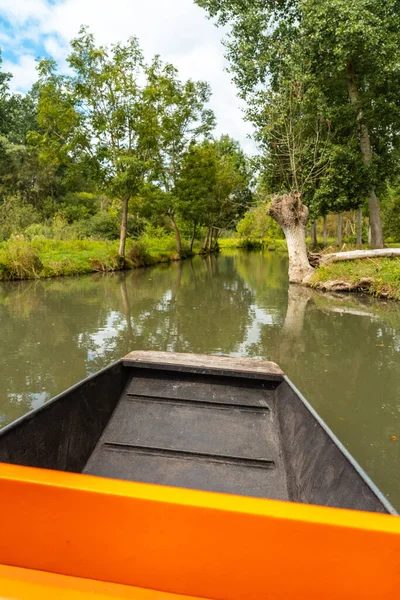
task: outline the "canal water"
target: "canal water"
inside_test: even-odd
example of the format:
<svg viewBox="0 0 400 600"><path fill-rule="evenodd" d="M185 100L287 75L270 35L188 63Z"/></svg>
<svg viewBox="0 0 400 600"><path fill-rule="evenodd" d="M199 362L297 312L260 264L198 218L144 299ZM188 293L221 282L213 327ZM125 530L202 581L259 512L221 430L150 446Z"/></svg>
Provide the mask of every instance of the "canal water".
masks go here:
<svg viewBox="0 0 400 600"><path fill-rule="evenodd" d="M400 509L400 303L386 302L363 296L324 294L287 284L287 258L276 253L235 251L230 253L129 272L42 281L0 283L0 427L42 404L56 394L134 349L224 354L234 356L267 358L279 364L395 506Z"/></svg>

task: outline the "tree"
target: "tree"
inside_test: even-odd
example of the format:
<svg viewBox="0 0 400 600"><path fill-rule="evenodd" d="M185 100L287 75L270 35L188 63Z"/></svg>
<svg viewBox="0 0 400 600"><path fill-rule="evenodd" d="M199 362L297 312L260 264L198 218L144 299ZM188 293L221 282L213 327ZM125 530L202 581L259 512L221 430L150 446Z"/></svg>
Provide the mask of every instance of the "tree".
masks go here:
<svg viewBox="0 0 400 600"><path fill-rule="evenodd" d="M74 105L70 77L58 75L56 62L48 58L38 62L37 70L39 78L31 94L36 100L36 121L31 129L27 134L27 150L31 158L36 193L42 203L50 197L53 215L56 211L57 205L57 199L61 194L61 183L64 177L71 177L71 173L74 166L74 147L79 119L79 115Z"/></svg>
<svg viewBox="0 0 400 600"><path fill-rule="evenodd" d="M85 28L81 28L79 36L71 42L72 52L67 61L75 72L71 79L71 95L78 117L78 121L73 141L74 150L89 167L100 185L121 202L121 223L119 253L120 259L124 260L126 243L129 199L138 194L152 163L155 141L151 128L152 124L144 109L143 92L145 73L143 57L136 38L131 37L125 45L118 43L109 48L96 47L94 37Z"/></svg>
<svg viewBox="0 0 400 600"><path fill-rule="evenodd" d="M217 184L217 158L214 145L207 141L200 144L191 144L182 161L182 166L176 188L177 192L177 210L184 220L192 223L192 232L190 250L192 250L198 225L204 225L206 221L208 210L212 202L212 198Z"/></svg>
<svg viewBox="0 0 400 600"><path fill-rule="evenodd" d="M8 110L8 103L10 91L9 90L9 82L11 78L11 74L6 72L0 71L0 135L4 136L8 133L9 129ZM0 67L2 63L2 57L0 51Z"/></svg>
<svg viewBox="0 0 400 600"><path fill-rule="evenodd" d="M242 97L248 104L247 116L255 125L257 141L263 153L259 164L264 177L270 180L271 190L278 193L269 207L269 214L283 227L288 244L290 271L291 281L300 281L310 271L305 244L305 226L308 216L308 210L300 201L307 183L317 176L321 168L321 153L320 130L324 132L329 128L320 118L312 119L304 108L310 106L311 94L306 94L306 70L299 57L303 55L301 47L298 43L298 21L300 14L296 3L285 0L279 2L256 0L197 0L198 5L206 7L212 17L217 17L219 25L231 24L231 33L227 41L227 48L234 78Z"/></svg>
<svg viewBox="0 0 400 600"><path fill-rule="evenodd" d="M195 229L198 224L206 226L208 231L204 249L210 250L216 243L222 228L234 228L252 202L253 196L250 188L252 173L249 162L236 141L227 136L223 136L218 140L206 141L198 145L193 143L184 157L181 171L177 186L178 204L178 211L183 218L193 223L192 243L194 238Z"/></svg>
<svg viewBox="0 0 400 600"><path fill-rule="evenodd" d="M308 40L310 68L315 74L321 89L329 99L339 118L349 120L357 136L368 183L368 201L373 247L384 247L379 206L376 193L388 179L392 178L396 170L393 163L396 162L399 145L397 133L400 125L399 99L400 87L399 49L400 21L400 4L395 0L382 3L365 0L349 3L339 0L329 3L320 0L303 4L303 31Z"/></svg>
<svg viewBox="0 0 400 600"><path fill-rule="evenodd" d="M344 0L327 1L299 0L264 1L260 0L197 0L198 4L208 9L210 15L217 18L220 24L231 24L232 30L227 45L235 80L243 97L258 100L260 87L275 90L286 74L288 65L301 62L310 82L325 99L333 129L339 128L346 120L359 143L359 150L367 172L368 188L368 199L374 246L381 246L383 242L376 191L393 172L398 143L399 116L398 101L400 89L399 59L400 5L396 0L380 3L370 0L359 0L349 3Z"/></svg>
<svg viewBox="0 0 400 600"><path fill-rule="evenodd" d="M162 189L163 194L157 196L160 201L154 208L158 211L164 213L170 222L175 233L178 255L182 254L181 235L175 218L178 202L178 183L185 155L193 143L208 139L215 125L215 118L213 112L206 107L211 95L210 86L206 83L189 80L185 82L179 81L177 69L169 64L162 65L159 56L155 58L147 70L148 84L144 94L144 103L146 107L146 114L153 114L153 124L157 147L151 175L152 180Z"/></svg>
<svg viewBox="0 0 400 600"><path fill-rule="evenodd" d="M214 193L211 199L211 204L208 208L206 224L210 230L210 237L209 246L217 242L219 235L224 228L233 229L244 215L253 202L253 193L251 188L253 172L251 161L245 156L238 142L224 134L220 139L215 141L216 158L217 162L216 179L216 185Z"/></svg>
<svg viewBox="0 0 400 600"><path fill-rule="evenodd" d="M316 191L328 168L327 151L330 141L331 131L330 122L324 116L324 112L318 92L311 84L303 70L294 63L285 65L273 89L257 91L251 99L249 114L256 127L256 138L263 153L260 163L263 182L269 191L275 195L267 210L269 215L281 225L287 240L289 256L289 277L292 282L301 281L310 271L305 242L305 228L310 211L314 221L318 214L314 200Z"/></svg>

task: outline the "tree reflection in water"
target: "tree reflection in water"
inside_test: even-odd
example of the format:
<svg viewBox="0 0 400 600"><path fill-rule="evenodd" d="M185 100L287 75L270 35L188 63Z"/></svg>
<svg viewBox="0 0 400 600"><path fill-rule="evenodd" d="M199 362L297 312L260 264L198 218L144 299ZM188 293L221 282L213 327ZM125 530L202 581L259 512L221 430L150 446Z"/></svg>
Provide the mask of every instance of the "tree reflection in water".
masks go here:
<svg viewBox="0 0 400 600"><path fill-rule="evenodd" d="M213 256L123 273L32 282L4 283L0 285L0 352L0 424L9 422L85 377L134 349L149 349L261 357L276 360L381 487L389 492L391 501L400 504L399 473L399 445L390 441L390 435L399 435L400 419L400 395L397 384L400 374L400 304L383 302L367 297L327 295L295 285L288 287L286 257L274 253L250 252L234 252L217 256Z"/></svg>

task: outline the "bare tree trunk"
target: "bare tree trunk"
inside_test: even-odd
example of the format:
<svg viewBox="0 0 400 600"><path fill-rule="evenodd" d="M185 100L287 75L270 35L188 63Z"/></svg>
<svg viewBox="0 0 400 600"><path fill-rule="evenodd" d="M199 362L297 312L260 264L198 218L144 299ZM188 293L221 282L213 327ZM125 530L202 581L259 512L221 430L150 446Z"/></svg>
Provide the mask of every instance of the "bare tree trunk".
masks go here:
<svg viewBox="0 0 400 600"><path fill-rule="evenodd" d="M368 230L368 244L371 245L372 237L371 225L369 223Z"/></svg>
<svg viewBox="0 0 400 600"><path fill-rule="evenodd" d="M363 222L362 207L360 207L357 212L357 245L358 247L362 247L362 228Z"/></svg>
<svg viewBox="0 0 400 600"><path fill-rule="evenodd" d="M120 231L119 257L124 260L125 258L125 252L127 232L128 209L129 197L125 197L122 202L122 213Z"/></svg>
<svg viewBox="0 0 400 600"><path fill-rule="evenodd" d="M178 226L177 225L173 216L174 215L170 215L170 217L171 223L175 233L177 250L179 256L182 256L182 245L181 238Z"/></svg>
<svg viewBox="0 0 400 600"><path fill-rule="evenodd" d="M213 239L214 232L214 228L212 226L210 229L210 232L208 240L208 244L207 248L208 252L211 252Z"/></svg>
<svg viewBox="0 0 400 600"><path fill-rule="evenodd" d="M354 66L350 63L347 69L348 88L351 102L357 109L357 120L359 129L360 143L360 148L364 164L370 165L372 158L372 149L368 127L364 120L363 109L359 97L355 76ZM374 248L383 248L384 244L382 227L378 200L375 193L375 189L372 185L368 195L368 201L371 230L371 243Z"/></svg>
<svg viewBox="0 0 400 600"><path fill-rule="evenodd" d="M338 213L337 220L337 246L339 246L339 248L342 244L342 213Z"/></svg>
<svg viewBox="0 0 400 600"><path fill-rule="evenodd" d="M308 261L305 236L305 228L308 218L308 208L301 203L301 196L298 192L285 195L273 198L268 208L268 213L283 229L287 242L289 258L289 281L292 283L300 283L304 280L306 276L311 274L313 270Z"/></svg>
<svg viewBox="0 0 400 600"><path fill-rule="evenodd" d="M219 236L221 231L219 228L213 227L211 229L211 237L210 250L215 251L217 250L217 244Z"/></svg>
<svg viewBox="0 0 400 600"><path fill-rule="evenodd" d="M206 252L208 247L210 234L211 230L210 226L207 231L206 237L205 240L203 247L203 251Z"/></svg>
<svg viewBox="0 0 400 600"><path fill-rule="evenodd" d="M192 252L193 251L193 247L195 239L196 231L197 227L197 223L195 222L193 226L193 228L190 245L190 252Z"/></svg>
<svg viewBox="0 0 400 600"><path fill-rule="evenodd" d="M328 216L324 215L323 220L323 245L326 246L327 246L327 217Z"/></svg>
<svg viewBox="0 0 400 600"><path fill-rule="evenodd" d="M370 216L371 238L371 243L373 247L377 249L384 248L383 232L382 228L381 221L379 206L375 191L374 189L371 189L368 198L369 212Z"/></svg>
<svg viewBox="0 0 400 600"><path fill-rule="evenodd" d="M316 221L314 220L311 227L311 244L312 246L316 246L317 244L317 236L316 225Z"/></svg>

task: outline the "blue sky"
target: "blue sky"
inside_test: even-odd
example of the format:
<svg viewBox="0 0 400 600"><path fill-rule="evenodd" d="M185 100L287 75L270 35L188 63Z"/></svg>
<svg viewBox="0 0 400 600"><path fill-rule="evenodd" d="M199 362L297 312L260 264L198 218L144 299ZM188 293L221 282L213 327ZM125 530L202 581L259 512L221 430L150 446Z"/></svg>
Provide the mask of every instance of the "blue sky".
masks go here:
<svg viewBox="0 0 400 600"><path fill-rule="evenodd" d="M68 43L77 33L81 24L88 25L99 43L108 44L125 40L131 35L137 35L147 58L157 53L178 67L182 79L203 79L210 83L213 91L212 106L216 114L218 123L217 133L227 133L240 140L246 150L252 153L254 144L246 138L251 128L244 120L236 94L236 90L225 70L227 65L221 41L225 33L214 26L206 17L206 13L190 0L0 0L0 46L3 58L3 69L14 74L12 85L14 89L23 92L30 88L36 79L35 64L38 57L51 56L58 62L60 71L67 72L66 57L68 53Z"/></svg>

